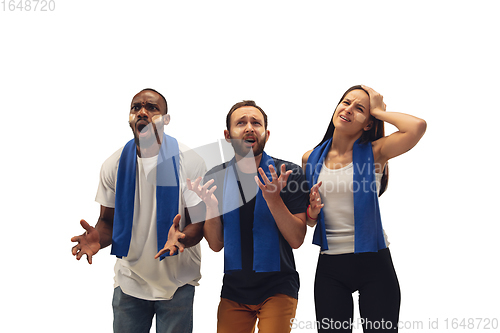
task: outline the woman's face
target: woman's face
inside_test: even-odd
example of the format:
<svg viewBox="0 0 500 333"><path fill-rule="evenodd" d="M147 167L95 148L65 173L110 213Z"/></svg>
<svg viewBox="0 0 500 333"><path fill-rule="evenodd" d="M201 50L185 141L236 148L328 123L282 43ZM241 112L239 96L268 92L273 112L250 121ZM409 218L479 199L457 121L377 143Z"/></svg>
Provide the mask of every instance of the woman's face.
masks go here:
<svg viewBox="0 0 500 333"><path fill-rule="evenodd" d="M350 92L345 96L337 107L332 120L335 128L352 134L370 129L371 125L373 122L370 118L370 100L368 95L365 91L357 89Z"/></svg>

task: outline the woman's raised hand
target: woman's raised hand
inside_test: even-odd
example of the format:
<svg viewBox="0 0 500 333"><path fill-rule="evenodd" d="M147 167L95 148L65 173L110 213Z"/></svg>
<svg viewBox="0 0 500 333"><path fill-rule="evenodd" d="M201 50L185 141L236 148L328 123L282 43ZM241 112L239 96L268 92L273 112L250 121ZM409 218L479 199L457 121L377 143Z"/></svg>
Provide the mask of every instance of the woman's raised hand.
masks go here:
<svg viewBox="0 0 500 333"><path fill-rule="evenodd" d="M362 88L368 92L370 99L370 114L376 117L376 112L385 111L386 111L386 105L383 100L383 96L372 88L362 85Z"/></svg>

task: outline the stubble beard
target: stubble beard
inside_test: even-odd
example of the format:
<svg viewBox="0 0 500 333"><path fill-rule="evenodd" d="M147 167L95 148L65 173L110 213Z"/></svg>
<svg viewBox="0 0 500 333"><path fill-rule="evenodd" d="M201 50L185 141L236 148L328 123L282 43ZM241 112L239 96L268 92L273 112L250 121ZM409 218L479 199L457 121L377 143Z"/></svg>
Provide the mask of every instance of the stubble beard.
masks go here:
<svg viewBox="0 0 500 333"><path fill-rule="evenodd" d="M147 123L149 124L145 127L144 127L142 131L148 131L152 134L146 137L140 137L140 135L136 132L139 131L135 128L130 124L129 124L132 130L134 137L134 139L135 143L139 150L152 148L156 145L158 148L161 144L161 141L158 133L156 128L155 127L154 128L152 123Z"/></svg>
<svg viewBox="0 0 500 333"><path fill-rule="evenodd" d="M264 140L260 141L261 140L257 140L255 145L255 149L252 147L245 147L245 141L240 139L231 139L231 144L234 150L235 154L244 158L253 158L258 156L263 153L265 147L266 141L264 137Z"/></svg>

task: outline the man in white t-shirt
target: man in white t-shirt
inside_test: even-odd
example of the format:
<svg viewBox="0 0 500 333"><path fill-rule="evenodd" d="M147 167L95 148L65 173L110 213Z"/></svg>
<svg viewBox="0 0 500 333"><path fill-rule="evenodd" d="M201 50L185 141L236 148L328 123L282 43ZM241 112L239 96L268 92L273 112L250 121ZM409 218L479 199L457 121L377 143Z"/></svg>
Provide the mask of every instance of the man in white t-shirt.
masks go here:
<svg viewBox="0 0 500 333"><path fill-rule="evenodd" d="M111 253L118 257L115 267L115 287L113 299L114 323L114 332L127 333L149 332L154 314L156 318L157 332L192 332L192 321L194 289L201 277L200 272L201 253L199 243L203 236L205 206L195 193L187 189L185 182L187 178L195 179L206 172L205 163L197 154L164 133L164 128L170 121L167 104L164 96L152 89L144 89L133 97L129 117L129 123L134 135L133 139L109 157L102 165L96 201L101 205L99 220L94 228L84 220L80 220L85 233L70 239L78 244L71 249L78 261L85 254L90 265L93 256L102 248L112 245Z"/></svg>

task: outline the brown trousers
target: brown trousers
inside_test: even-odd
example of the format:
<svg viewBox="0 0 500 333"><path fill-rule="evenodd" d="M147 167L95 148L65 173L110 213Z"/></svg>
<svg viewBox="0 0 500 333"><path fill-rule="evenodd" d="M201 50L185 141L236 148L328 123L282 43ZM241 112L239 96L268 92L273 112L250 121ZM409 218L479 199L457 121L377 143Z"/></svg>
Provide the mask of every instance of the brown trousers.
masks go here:
<svg viewBox="0 0 500 333"><path fill-rule="evenodd" d="M235 302L225 298L221 298L218 310L218 314L217 333L254 333L256 322L258 318L258 333L290 333L292 323L291 321L295 316L297 304L297 299L291 297L283 294L278 294L266 299L263 303L256 305L249 305Z"/></svg>

